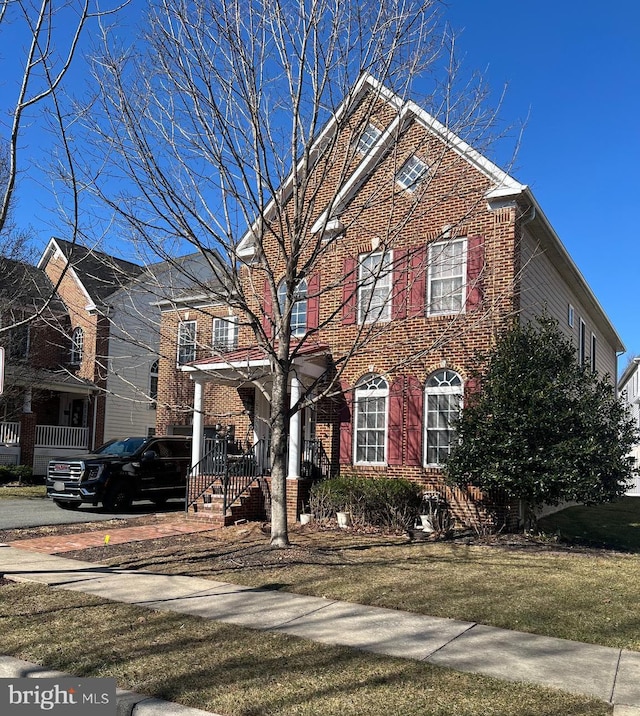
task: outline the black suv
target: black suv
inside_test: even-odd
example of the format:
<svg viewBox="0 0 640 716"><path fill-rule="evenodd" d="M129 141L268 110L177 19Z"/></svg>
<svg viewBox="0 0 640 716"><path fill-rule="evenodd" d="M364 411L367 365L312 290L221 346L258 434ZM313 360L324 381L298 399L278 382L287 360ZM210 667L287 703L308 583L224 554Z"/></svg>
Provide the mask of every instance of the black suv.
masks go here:
<svg viewBox="0 0 640 716"><path fill-rule="evenodd" d="M78 456L70 459L54 460L49 462L46 484L47 496L64 509L74 509L83 503L102 504L106 511L117 511L127 509L133 500L151 500L160 506L171 497L185 498L186 494L186 478L190 463L191 441L183 437L130 437L123 439L110 441L91 454Z"/></svg>

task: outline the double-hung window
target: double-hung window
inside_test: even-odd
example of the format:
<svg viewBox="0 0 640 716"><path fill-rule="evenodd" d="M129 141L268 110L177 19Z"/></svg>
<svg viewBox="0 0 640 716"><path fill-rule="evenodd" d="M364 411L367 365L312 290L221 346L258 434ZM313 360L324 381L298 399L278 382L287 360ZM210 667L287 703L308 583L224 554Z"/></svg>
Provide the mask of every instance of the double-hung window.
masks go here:
<svg viewBox="0 0 640 716"><path fill-rule="evenodd" d="M426 386L426 415L425 426L426 464L435 466L443 464L449 456L455 435L453 423L458 416L461 408L463 387L461 377L456 373L446 369L435 371L428 380Z"/></svg>
<svg viewBox="0 0 640 716"><path fill-rule="evenodd" d="M295 288L293 296L293 304L291 308L291 318L290 325L291 335L298 337L304 336L307 330L307 310L308 306L307 295L307 283L306 279L302 279L298 283ZM281 312L284 312L285 307L287 287L284 281L278 286L278 299Z"/></svg>
<svg viewBox="0 0 640 716"><path fill-rule="evenodd" d="M178 334L178 342L177 359L179 366L193 361L196 359L196 331L197 321L184 321L179 323Z"/></svg>
<svg viewBox="0 0 640 716"><path fill-rule="evenodd" d="M217 317L213 319L213 345L214 351L228 351L235 350L238 345L238 322L236 316L230 316L225 318Z"/></svg>
<svg viewBox="0 0 640 716"><path fill-rule="evenodd" d="M360 256L358 275L358 323L365 323L390 320L391 312L392 257L390 252L377 252Z"/></svg>
<svg viewBox="0 0 640 716"><path fill-rule="evenodd" d="M362 378L355 387L355 463L376 464L385 463L386 457L387 427L387 408L389 391L387 382L381 376L369 375Z"/></svg>
<svg viewBox="0 0 640 716"><path fill-rule="evenodd" d="M444 315L462 312L465 305L467 253L467 244L466 239L456 239L433 243L429 246L428 257L428 269L427 295L428 314L433 315Z"/></svg>
<svg viewBox="0 0 640 716"><path fill-rule="evenodd" d="M70 363L74 365L79 365L82 361L84 349L84 333L82 327L77 327L73 331L71 337Z"/></svg>

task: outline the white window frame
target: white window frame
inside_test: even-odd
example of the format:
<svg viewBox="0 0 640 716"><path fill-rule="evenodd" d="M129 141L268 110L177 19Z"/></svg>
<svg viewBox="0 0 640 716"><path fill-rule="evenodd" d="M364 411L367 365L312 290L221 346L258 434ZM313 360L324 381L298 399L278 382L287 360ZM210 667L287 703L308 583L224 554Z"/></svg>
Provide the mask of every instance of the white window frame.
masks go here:
<svg viewBox="0 0 640 716"><path fill-rule="evenodd" d="M573 305L572 304L568 304L568 309L567 320L569 327L573 328L574 326L574 322L575 310Z"/></svg>
<svg viewBox="0 0 640 716"><path fill-rule="evenodd" d="M391 301L393 262L392 252L373 252L359 255L358 268L357 310L359 324L379 322L386 322L391 320Z"/></svg>
<svg viewBox="0 0 640 716"><path fill-rule="evenodd" d="M358 139L357 150L359 153L364 155L368 153L376 143L382 134L382 130L381 130L373 124L369 123Z"/></svg>
<svg viewBox="0 0 640 716"><path fill-rule="evenodd" d="M591 372L594 373L596 372L596 363L597 341L596 334L593 332L591 332L591 345L590 360L590 364Z"/></svg>
<svg viewBox="0 0 640 716"><path fill-rule="evenodd" d="M294 303L292 307L290 324L291 334L296 337L301 337L305 335L307 331L308 313L308 284L306 279L301 279L296 286L294 293ZM284 310L284 304L286 296L286 284L283 280L278 287L278 300L281 312Z"/></svg>
<svg viewBox="0 0 640 716"><path fill-rule="evenodd" d="M428 246L427 307L427 315L433 316L465 313L467 282L467 238L459 238L435 242ZM450 266L450 251L459 247L461 249L459 259ZM447 291L435 290L453 282L460 282L457 286Z"/></svg>
<svg viewBox="0 0 640 716"><path fill-rule="evenodd" d="M184 365L196 359L197 353L197 321L193 320L187 320L185 321L180 321L178 326L177 347L177 361L178 365ZM185 355L188 348L189 354Z"/></svg>
<svg viewBox="0 0 640 716"><path fill-rule="evenodd" d="M70 360L70 364L74 365L78 365L82 363L84 352L84 331L82 327L78 326L72 331L71 338Z"/></svg>
<svg viewBox="0 0 640 716"><path fill-rule="evenodd" d="M405 162L396 174L396 182L405 190L414 191L426 176L429 169L429 165L416 155L412 155Z"/></svg>
<svg viewBox="0 0 640 716"><path fill-rule="evenodd" d="M159 366L159 359L156 359L151 365L149 371L149 397L150 399L149 408L154 410L157 406L158 390Z"/></svg>
<svg viewBox="0 0 640 716"><path fill-rule="evenodd" d="M228 351L235 350L238 346L238 316L227 316L225 317L214 317L212 328L212 343L214 351Z"/></svg>
<svg viewBox="0 0 640 716"><path fill-rule="evenodd" d="M461 376L456 372L446 368L435 371L427 380L425 388L424 414L424 465L428 467L440 467L444 462L441 458L443 453L449 455L456 432L450 427L440 425L442 421L447 422L458 416L463 404L463 396L464 386ZM457 396L457 406L454 410L451 404L450 396ZM435 448L430 447L431 438L435 438ZM434 448L436 453L435 461L430 458ZM436 416L434 425L430 425L432 415ZM448 399L442 402L443 397ZM449 405L444 405L445 401Z"/></svg>
<svg viewBox="0 0 640 716"><path fill-rule="evenodd" d="M370 374L365 376L357 383L354 393L353 446L353 463L359 465L379 465L386 464L387 455L389 393L389 386L387 381L379 375ZM375 434L375 440L371 439Z"/></svg>

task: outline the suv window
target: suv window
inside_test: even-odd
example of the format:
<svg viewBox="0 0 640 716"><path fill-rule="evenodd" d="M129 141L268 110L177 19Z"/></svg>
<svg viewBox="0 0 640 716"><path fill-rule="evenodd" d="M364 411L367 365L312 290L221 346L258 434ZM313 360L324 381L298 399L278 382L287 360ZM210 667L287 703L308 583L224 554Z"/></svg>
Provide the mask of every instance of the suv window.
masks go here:
<svg viewBox="0 0 640 716"><path fill-rule="evenodd" d="M188 457L190 454L190 443L186 440L177 440L173 441L162 441L153 447L160 453L161 457Z"/></svg>
<svg viewBox="0 0 640 716"><path fill-rule="evenodd" d="M146 442L146 438L142 437L138 437L134 438L129 438L122 440L112 440L103 445L95 451L95 455L105 455L130 456L137 452L142 445Z"/></svg>

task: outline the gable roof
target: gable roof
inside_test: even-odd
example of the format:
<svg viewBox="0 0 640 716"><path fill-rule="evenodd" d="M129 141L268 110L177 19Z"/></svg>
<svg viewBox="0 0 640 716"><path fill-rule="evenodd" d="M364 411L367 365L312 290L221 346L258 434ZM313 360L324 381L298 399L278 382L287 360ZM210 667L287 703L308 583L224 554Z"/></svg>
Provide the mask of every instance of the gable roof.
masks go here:
<svg viewBox="0 0 640 716"><path fill-rule="evenodd" d="M49 302L51 307L58 310L62 310L62 305L49 278L41 269L28 263L3 257L0 257L0 302L5 305L9 304L35 313L43 308Z"/></svg>
<svg viewBox="0 0 640 716"><path fill-rule="evenodd" d="M599 317L599 325L618 353L625 350L622 341L598 300L557 234L528 186L519 182L472 147L412 100L404 100L370 75L364 75L359 81L315 140L310 152L312 156L320 152L327 137L338 131L341 120L352 112L366 92L374 92L396 112L394 119L374 144L332 201L331 211L325 209L311 228L312 233L342 231L339 215L355 195L364 182L377 167L405 123L415 121L489 180L490 186L484 196L490 211L517 202L530 217L530 229L535 231L540 244L557 261L556 267L572 284L581 298ZM263 218L259 217L245 233L238 246L237 252L240 257L250 257L254 251L252 243ZM291 194L294 176L292 172L278 193L278 202L286 201ZM268 217L275 206L275 196L267 205L263 214Z"/></svg>
<svg viewBox="0 0 640 716"><path fill-rule="evenodd" d="M54 254L58 251L62 254L69 265L69 269L75 276L84 289L90 301L96 304L103 304L106 299L123 285L143 272L144 268L136 264L84 246L54 237L50 241L38 264L38 268L43 268Z"/></svg>

